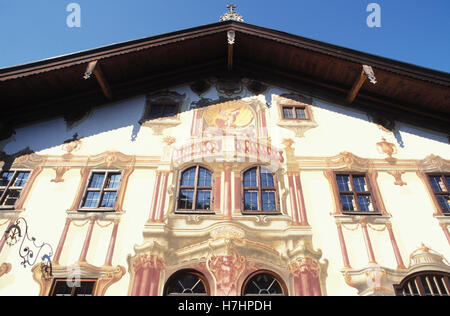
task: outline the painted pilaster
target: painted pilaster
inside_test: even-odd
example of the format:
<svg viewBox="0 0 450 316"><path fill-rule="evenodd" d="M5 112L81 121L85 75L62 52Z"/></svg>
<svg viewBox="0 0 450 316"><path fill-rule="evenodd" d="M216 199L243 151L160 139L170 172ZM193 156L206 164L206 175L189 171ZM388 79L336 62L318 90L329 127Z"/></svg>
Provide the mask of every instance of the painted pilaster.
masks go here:
<svg viewBox="0 0 450 316"><path fill-rule="evenodd" d="M157 205L158 205L159 191L161 180L161 174L158 170L156 173L156 177L154 187L152 199L152 203L149 217L148 222L154 222L155 220Z"/></svg>
<svg viewBox="0 0 450 316"><path fill-rule="evenodd" d="M65 243L70 226L71 222L71 219L67 217L66 222L63 231L61 235L59 243L56 250L53 262L54 265L58 265L62 252L62 251L64 248Z"/></svg>
<svg viewBox="0 0 450 316"><path fill-rule="evenodd" d="M297 196L295 190L294 184L293 173L288 173L289 196L290 198L292 212L293 222L294 225L300 225L299 218L298 209Z"/></svg>
<svg viewBox="0 0 450 316"><path fill-rule="evenodd" d="M309 226L306 213L306 209L304 199L302 187L299 173L295 173L297 174L294 176L296 187L296 191L297 195L298 207L300 218L300 225L305 226Z"/></svg>
<svg viewBox="0 0 450 316"><path fill-rule="evenodd" d="M394 233L392 228L392 224L390 223L386 223L386 225L389 235L393 249L394 253L397 263L397 268L400 269L406 269L406 268L403 261L397 244Z"/></svg>
<svg viewBox="0 0 450 316"><path fill-rule="evenodd" d="M230 163L226 162L225 164L224 162L225 180L225 188L224 201L225 211L224 218L227 219L232 219L232 185L231 181L232 173L232 163Z"/></svg>
<svg viewBox="0 0 450 316"><path fill-rule="evenodd" d="M118 220L114 221L114 226L111 235L110 241L106 258L105 262L105 266L112 266L112 262L114 253L117 236L118 231L118 227L120 222L121 221Z"/></svg>
<svg viewBox="0 0 450 316"><path fill-rule="evenodd" d="M369 263L373 263L375 264L377 263L375 258L374 253L367 226L367 222L363 221L361 223L362 232L363 230L363 235L366 247Z"/></svg>
<svg viewBox="0 0 450 316"><path fill-rule="evenodd" d="M79 262L86 262L86 258L88 253L89 248L91 239L92 237L93 230L95 223L95 218L91 218L83 247L82 251L80 255Z"/></svg>
<svg viewBox="0 0 450 316"><path fill-rule="evenodd" d="M342 229L342 223L338 222L336 223L337 227L338 234L341 250L344 266L344 268L351 268L351 267L348 255L346 244Z"/></svg>
<svg viewBox="0 0 450 316"><path fill-rule="evenodd" d="M158 203L155 219L156 222L162 222L163 220L164 215L165 203L167 193L167 189L169 172L167 171L162 171L161 174L161 181L159 195L157 198L159 202Z"/></svg>

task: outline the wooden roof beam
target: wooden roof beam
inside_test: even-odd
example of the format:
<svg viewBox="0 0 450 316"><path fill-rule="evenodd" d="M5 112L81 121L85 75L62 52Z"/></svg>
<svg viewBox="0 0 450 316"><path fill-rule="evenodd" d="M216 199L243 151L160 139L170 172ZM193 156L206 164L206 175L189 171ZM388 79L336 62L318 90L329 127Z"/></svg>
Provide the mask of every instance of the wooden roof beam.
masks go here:
<svg viewBox="0 0 450 316"><path fill-rule="evenodd" d="M112 91L108 82L101 69L100 63L96 60L89 63L86 70L84 75L84 79L88 79L94 74L101 88L103 93L108 100L112 100L113 98Z"/></svg>
<svg viewBox="0 0 450 316"><path fill-rule="evenodd" d="M230 29L227 33L228 41L228 56L227 67L228 71L232 71L233 69L234 48L235 40L235 31L231 30Z"/></svg>
<svg viewBox="0 0 450 316"><path fill-rule="evenodd" d="M374 72L371 66L363 65L362 68L361 72L359 76L356 80L346 99L347 103L350 104L355 100L361 88L367 79L369 79L373 85L377 83L374 73Z"/></svg>

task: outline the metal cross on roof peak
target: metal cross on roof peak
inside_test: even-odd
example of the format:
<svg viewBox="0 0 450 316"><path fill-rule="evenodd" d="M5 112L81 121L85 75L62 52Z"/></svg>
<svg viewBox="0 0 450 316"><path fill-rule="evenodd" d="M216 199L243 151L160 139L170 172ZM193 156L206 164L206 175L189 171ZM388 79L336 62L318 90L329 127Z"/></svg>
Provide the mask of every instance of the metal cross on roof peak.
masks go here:
<svg viewBox="0 0 450 316"><path fill-rule="evenodd" d="M229 8L231 14L232 13L234 12L234 8L235 9L238 7L234 4L231 4L227 5L227 8Z"/></svg>
<svg viewBox="0 0 450 316"><path fill-rule="evenodd" d="M234 10L238 7L234 4L230 4L226 7L230 10L224 14L220 19L221 22L230 21L230 20L233 21L244 22L244 19L235 11Z"/></svg>

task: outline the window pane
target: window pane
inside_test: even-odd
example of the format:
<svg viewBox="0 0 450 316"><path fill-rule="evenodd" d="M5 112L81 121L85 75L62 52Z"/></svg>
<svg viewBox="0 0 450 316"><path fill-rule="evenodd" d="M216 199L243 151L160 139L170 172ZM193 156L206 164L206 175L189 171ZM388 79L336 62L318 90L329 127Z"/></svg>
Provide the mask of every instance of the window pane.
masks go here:
<svg viewBox="0 0 450 316"><path fill-rule="evenodd" d="M283 117L286 119L290 119L294 118L293 113L293 108L284 107L283 110Z"/></svg>
<svg viewBox="0 0 450 316"><path fill-rule="evenodd" d="M336 176L338 187L339 187L339 191L344 192L349 192L351 191L350 186L350 177L347 175L338 175Z"/></svg>
<svg viewBox="0 0 450 316"><path fill-rule="evenodd" d="M3 172L1 175L0 182L0 186L7 186L14 173L15 172Z"/></svg>
<svg viewBox="0 0 450 316"><path fill-rule="evenodd" d="M177 113L177 106L175 105L166 105L165 108L164 113L164 117L171 117L176 115Z"/></svg>
<svg viewBox="0 0 450 316"><path fill-rule="evenodd" d="M258 210L258 192L252 191L245 191L244 194L244 210L249 211L254 211Z"/></svg>
<svg viewBox="0 0 450 316"><path fill-rule="evenodd" d="M343 211L352 211L356 210L356 207L354 201L354 196L352 195L341 195L340 197L343 209Z"/></svg>
<svg viewBox="0 0 450 316"><path fill-rule="evenodd" d="M55 290L54 288L53 296L71 296L72 291L72 287L70 287L66 284L69 282L65 281L57 281L55 285Z"/></svg>
<svg viewBox="0 0 450 316"><path fill-rule="evenodd" d="M283 291L280 284L274 277L270 275L265 273L261 273L250 279L246 286L244 290L244 295L282 295Z"/></svg>
<svg viewBox="0 0 450 316"><path fill-rule="evenodd" d="M20 195L21 190L7 190L3 204L3 206L14 206Z"/></svg>
<svg viewBox="0 0 450 316"><path fill-rule="evenodd" d="M307 119L306 114L306 110L303 108L296 108L296 115L297 119Z"/></svg>
<svg viewBox="0 0 450 316"><path fill-rule="evenodd" d="M254 188L257 187L257 168L254 168L244 173L244 187Z"/></svg>
<svg viewBox="0 0 450 316"><path fill-rule="evenodd" d="M442 177L438 176L430 176L430 182L434 192L438 192L438 193L447 191L446 190L445 185L442 180Z"/></svg>
<svg viewBox="0 0 450 316"><path fill-rule="evenodd" d="M180 190L179 205L178 209L186 210L190 209L189 210L193 208L193 202L194 190L188 190L182 189L184 190Z"/></svg>
<svg viewBox="0 0 450 316"><path fill-rule="evenodd" d="M95 283L96 282L90 281L82 281L80 284L80 286L75 288L75 296L92 296L93 291Z"/></svg>
<svg viewBox="0 0 450 316"><path fill-rule="evenodd" d="M103 183L105 175L104 173L95 173L91 175L93 176L92 177L89 186L89 188L102 188Z"/></svg>
<svg viewBox="0 0 450 316"><path fill-rule="evenodd" d="M196 169L195 167L185 171L182 175L181 186L189 186L194 187L195 185L195 181Z"/></svg>
<svg viewBox="0 0 450 316"><path fill-rule="evenodd" d="M353 181L356 192L368 192L369 190L367 186L366 180L364 176L353 176Z"/></svg>
<svg viewBox="0 0 450 316"><path fill-rule="evenodd" d="M425 291L426 296L432 296L432 293L430 288L426 280L426 276L420 276L420 281Z"/></svg>
<svg viewBox="0 0 450 316"><path fill-rule="evenodd" d="M150 115L150 119L155 119L163 117L164 109L164 105L160 104L153 104L152 106L151 104Z"/></svg>
<svg viewBox="0 0 450 316"><path fill-rule="evenodd" d="M263 168L261 168L261 186L264 187L274 187L274 183L273 176L271 172Z"/></svg>
<svg viewBox="0 0 450 316"><path fill-rule="evenodd" d="M212 184L211 177L211 173L207 170L203 168L200 168L199 171L199 175L198 186L203 187L211 187L211 182Z"/></svg>
<svg viewBox="0 0 450 316"><path fill-rule="evenodd" d="M117 193L118 192L105 192L100 206L101 207L113 208L115 204Z"/></svg>
<svg viewBox="0 0 450 316"><path fill-rule="evenodd" d="M201 210L210 210L211 208L211 191L205 190L199 190L197 193L197 204L196 209Z"/></svg>
<svg viewBox="0 0 450 316"><path fill-rule="evenodd" d="M443 195L445 196L440 195L436 197L438 198L438 200L443 212L448 215L450 215L450 195Z"/></svg>
<svg viewBox="0 0 450 316"><path fill-rule="evenodd" d="M358 196L358 201L360 208L361 211L374 211L373 204L370 196L365 195L363 196Z"/></svg>
<svg viewBox="0 0 450 316"><path fill-rule="evenodd" d="M13 186L16 187L24 187L28 179L30 173L28 172L18 172L15 180Z"/></svg>
<svg viewBox="0 0 450 316"><path fill-rule="evenodd" d="M450 176L446 176L445 179L446 177L447 186L450 187Z"/></svg>
<svg viewBox="0 0 450 316"><path fill-rule="evenodd" d="M100 192L87 192L87 193L83 207L92 208L96 208L98 204Z"/></svg>
<svg viewBox="0 0 450 316"><path fill-rule="evenodd" d="M205 285L201 279L196 275L192 273L186 272L184 273L180 273L170 280L167 286L167 295L196 295L207 294Z"/></svg>
<svg viewBox="0 0 450 316"><path fill-rule="evenodd" d="M121 174L108 174L107 180L105 186L105 187L109 189L117 189L119 186L121 178Z"/></svg>
<svg viewBox="0 0 450 316"><path fill-rule="evenodd" d="M276 211L276 205L275 196L275 192L269 191L262 191L262 210L265 211Z"/></svg>

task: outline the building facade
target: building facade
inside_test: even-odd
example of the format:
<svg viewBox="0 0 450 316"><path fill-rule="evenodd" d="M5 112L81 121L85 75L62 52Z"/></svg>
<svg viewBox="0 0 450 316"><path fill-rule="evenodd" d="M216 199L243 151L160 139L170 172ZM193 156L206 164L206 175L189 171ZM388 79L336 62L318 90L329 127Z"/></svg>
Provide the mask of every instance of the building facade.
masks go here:
<svg viewBox="0 0 450 316"><path fill-rule="evenodd" d="M192 295L231 296L256 295L322 296L331 295L448 295L450 291L450 231L450 214L449 75L234 21L220 23L1 70L0 75L1 106L4 113L1 123L0 244L0 295L130 295L137 296Z"/></svg>

